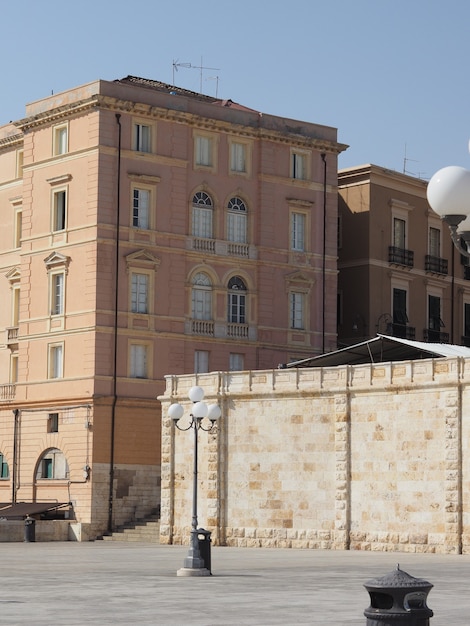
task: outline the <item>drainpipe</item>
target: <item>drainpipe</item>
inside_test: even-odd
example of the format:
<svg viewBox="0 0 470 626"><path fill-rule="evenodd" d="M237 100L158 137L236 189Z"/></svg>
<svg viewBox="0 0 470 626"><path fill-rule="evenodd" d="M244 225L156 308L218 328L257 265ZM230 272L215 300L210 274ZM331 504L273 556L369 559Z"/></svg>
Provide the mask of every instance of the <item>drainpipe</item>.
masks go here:
<svg viewBox="0 0 470 626"><path fill-rule="evenodd" d="M12 504L16 503L17 495L17 488L18 474L17 469L18 465L19 443L19 432L20 410L16 408L13 412L14 416L14 425L13 448L13 456L12 479Z"/></svg>
<svg viewBox="0 0 470 626"><path fill-rule="evenodd" d="M119 245L120 235L120 190L121 168L121 143L122 129L120 119L122 114L116 114L116 122L118 126L118 149L117 172L117 187L116 191L117 205L116 228L115 283L114 340L113 386L113 397L111 419L110 452L109 485L108 514L108 531L112 533L113 527L114 475L115 432L116 411L117 397L117 359L118 337L118 304L119 282L119 263L120 249Z"/></svg>
<svg viewBox="0 0 470 626"><path fill-rule="evenodd" d="M322 152L321 157L324 165L323 186L323 243L322 266L322 353L325 354L325 322L326 312L325 308L326 286L326 210L327 188L326 182L327 180L327 169L326 154Z"/></svg>

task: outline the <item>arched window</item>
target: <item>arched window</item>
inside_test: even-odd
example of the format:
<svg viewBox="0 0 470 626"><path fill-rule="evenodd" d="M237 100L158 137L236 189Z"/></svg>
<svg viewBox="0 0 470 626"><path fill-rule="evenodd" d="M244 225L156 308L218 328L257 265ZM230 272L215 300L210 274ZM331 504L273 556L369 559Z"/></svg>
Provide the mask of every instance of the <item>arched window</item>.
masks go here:
<svg viewBox="0 0 470 626"><path fill-rule="evenodd" d="M243 280L238 276L236 276L231 278L228 284L228 323L246 324L246 286Z"/></svg>
<svg viewBox="0 0 470 626"><path fill-rule="evenodd" d="M228 203L227 226L227 240L232 242L241 243L247 243L247 210L244 201L238 197L232 197Z"/></svg>
<svg viewBox="0 0 470 626"><path fill-rule="evenodd" d="M213 239L213 203L211 197L206 193L201 191L196 193L193 197L192 204L192 235L195 237Z"/></svg>
<svg viewBox="0 0 470 626"><path fill-rule="evenodd" d="M69 478L69 469L67 461L62 451L56 448L54 448L46 451L40 459L38 466L36 478L39 479L64 479Z"/></svg>
<svg viewBox="0 0 470 626"><path fill-rule="evenodd" d="M208 275L202 272L198 272L194 277L192 281L192 318L198 320L212 320L212 284Z"/></svg>

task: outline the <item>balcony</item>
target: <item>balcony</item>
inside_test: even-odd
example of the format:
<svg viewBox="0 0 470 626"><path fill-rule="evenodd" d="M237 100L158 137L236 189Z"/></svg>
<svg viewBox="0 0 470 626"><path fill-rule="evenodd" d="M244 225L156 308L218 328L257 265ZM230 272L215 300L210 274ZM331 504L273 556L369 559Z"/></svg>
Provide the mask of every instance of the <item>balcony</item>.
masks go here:
<svg viewBox="0 0 470 626"><path fill-rule="evenodd" d="M195 335L209 336L214 337L214 321L210 320L197 320L193 319L191 322L191 333Z"/></svg>
<svg viewBox="0 0 470 626"><path fill-rule="evenodd" d="M249 244L233 242L227 242L227 251L228 255L249 258L250 254L250 249Z"/></svg>
<svg viewBox="0 0 470 626"><path fill-rule="evenodd" d="M391 323L389 326L391 330L391 335L395 337L407 339L411 339L411 340L415 339L415 327L407 326L409 325L395 323Z"/></svg>
<svg viewBox="0 0 470 626"><path fill-rule="evenodd" d="M423 334L423 339L425 342L438 343L449 343L449 333L443 332L437 330L429 329L424 329Z"/></svg>
<svg viewBox="0 0 470 626"><path fill-rule="evenodd" d="M388 262L394 264L412 268L414 265L414 253L413 251L400 248L393 246L389 246L389 255Z"/></svg>
<svg viewBox="0 0 470 626"><path fill-rule="evenodd" d="M4 402L14 400L14 399L16 395L16 385L12 383L8 384L4 384L0 385L0 402Z"/></svg>
<svg viewBox="0 0 470 626"><path fill-rule="evenodd" d="M192 239L192 248L197 251L206 253L215 254L215 239L210 239L194 237Z"/></svg>
<svg viewBox="0 0 470 626"><path fill-rule="evenodd" d="M249 333L249 328L247 324L227 323L227 337L234 339L248 339Z"/></svg>
<svg viewBox="0 0 470 626"><path fill-rule="evenodd" d="M6 328L7 335L7 339L6 342L8 346L13 345L18 343L18 333L19 329L18 326L14 326L16 327L10 327Z"/></svg>
<svg viewBox="0 0 470 626"><path fill-rule="evenodd" d="M448 263L447 259L442 258L429 255L425 255L425 271L434 273L438 274L447 275L448 273Z"/></svg>

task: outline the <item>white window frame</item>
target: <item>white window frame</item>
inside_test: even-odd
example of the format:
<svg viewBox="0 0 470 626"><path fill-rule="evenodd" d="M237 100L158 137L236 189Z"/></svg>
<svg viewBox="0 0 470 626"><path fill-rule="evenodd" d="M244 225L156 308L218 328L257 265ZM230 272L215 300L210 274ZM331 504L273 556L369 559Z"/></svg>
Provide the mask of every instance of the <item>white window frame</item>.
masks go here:
<svg viewBox="0 0 470 626"><path fill-rule="evenodd" d="M132 226L139 229L146 230L150 229L150 209L152 201L152 193L150 189L144 187L134 186L132 188Z"/></svg>
<svg viewBox="0 0 470 626"><path fill-rule="evenodd" d="M50 301L50 312L51 316L57 316L64 315L65 303L65 271L60 271L56 272L50 272L49 277Z"/></svg>
<svg viewBox="0 0 470 626"><path fill-rule="evenodd" d="M214 205L211 196L205 192L198 192L193 196L192 207L192 236L198 238L213 239ZM206 202L196 203L193 200L199 196L202 201L205 197Z"/></svg>
<svg viewBox="0 0 470 626"><path fill-rule="evenodd" d="M18 381L18 374L19 356L18 352L12 352L10 356L10 370L9 379L11 384L16 384Z"/></svg>
<svg viewBox="0 0 470 626"><path fill-rule="evenodd" d="M59 156L68 153L69 149L68 145L69 143L68 137L69 131L68 123L58 125L53 127L53 152L54 156Z"/></svg>
<svg viewBox="0 0 470 626"><path fill-rule="evenodd" d="M203 350L195 350L194 355L194 373L209 373L209 351Z"/></svg>
<svg viewBox="0 0 470 626"><path fill-rule="evenodd" d="M129 378L145 379L149 379L149 353L150 351L148 343L138 342L130 342L129 347Z"/></svg>
<svg viewBox="0 0 470 626"><path fill-rule="evenodd" d="M48 379L60 379L64 377L64 342L48 344Z"/></svg>
<svg viewBox="0 0 470 626"><path fill-rule="evenodd" d="M52 192L52 232L61 232L67 229L68 198L68 190L67 186L62 188L54 189Z"/></svg>
<svg viewBox="0 0 470 626"><path fill-rule="evenodd" d="M247 227L248 223L246 203L239 196L234 196L229 200L227 210L227 240L234 243L247 243Z"/></svg>
<svg viewBox="0 0 470 626"><path fill-rule="evenodd" d="M24 151L25 150L21 149L16 151L16 178L21 178L23 177L24 155Z"/></svg>
<svg viewBox="0 0 470 626"><path fill-rule="evenodd" d="M22 207L15 208L14 217L14 247L18 249L21 247L22 227Z"/></svg>
<svg viewBox="0 0 470 626"><path fill-rule="evenodd" d="M238 353L229 353L229 371L244 371L245 367L244 360L245 355Z"/></svg>
<svg viewBox="0 0 470 626"><path fill-rule="evenodd" d="M297 211L291 211L290 230L291 228L290 237L291 250L298 252L304 252L306 249L307 216L305 213Z"/></svg>
<svg viewBox="0 0 470 626"><path fill-rule="evenodd" d="M290 157L290 174L292 179L305 181L309 179L310 154L306 151L296 149L292 149Z"/></svg>
<svg viewBox="0 0 470 626"><path fill-rule="evenodd" d="M153 137L153 125L145 121L138 120L134 120L132 130L133 134L132 143L133 150L139 152L148 154L152 153Z"/></svg>
<svg viewBox="0 0 470 626"><path fill-rule="evenodd" d="M240 173L245 174L247 171L247 143L242 143L235 140L230 142L230 171L233 173Z"/></svg>
<svg viewBox="0 0 470 626"><path fill-rule="evenodd" d="M194 165L194 169L215 172L217 168L218 140L217 134L198 130L193 132L194 156L193 154Z"/></svg>
<svg viewBox="0 0 470 626"><path fill-rule="evenodd" d="M141 314L149 314L150 278L149 273L145 272L132 271L130 279L131 285L131 304L130 308L132 313Z"/></svg>
<svg viewBox="0 0 470 626"><path fill-rule="evenodd" d="M207 321L213 319L212 302L212 282L209 276L203 272L198 272L193 278L192 282L191 299L191 311L192 319Z"/></svg>
<svg viewBox="0 0 470 626"><path fill-rule="evenodd" d="M289 292L289 326L291 330L305 330L305 325L306 313L305 309L306 305L306 294L303 292L293 290Z"/></svg>

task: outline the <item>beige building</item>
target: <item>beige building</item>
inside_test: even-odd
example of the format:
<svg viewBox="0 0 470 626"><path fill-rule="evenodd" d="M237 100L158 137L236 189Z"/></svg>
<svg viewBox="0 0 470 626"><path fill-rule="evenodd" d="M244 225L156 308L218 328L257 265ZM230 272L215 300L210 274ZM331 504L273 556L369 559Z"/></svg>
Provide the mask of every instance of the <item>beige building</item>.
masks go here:
<svg viewBox="0 0 470 626"><path fill-rule="evenodd" d="M380 333L416 340L470 345L470 273L467 265L452 245L449 229L429 207L426 197L427 181L372 165L340 170L338 177L339 185L338 294L338 345L347 345Z"/></svg>
<svg viewBox="0 0 470 626"><path fill-rule="evenodd" d="M204 388L208 402L218 402L223 413L213 432L199 432L199 525L212 531L214 542L231 546L374 550L413 552L470 553L470 456L467 443L470 436L470 359L461 357L441 358L356 365L207 374L200 376L170 376L162 402L163 422L161 543L187 544L191 522L193 439L190 433L177 431L167 416L170 403L179 402L185 406L186 419L192 409L187 399L189 389L196 383Z"/></svg>
<svg viewBox="0 0 470 626"><path fill-rule="evenodd" d="M96 81L27 105L25 118L0 128L0 326L4 335L0 347L0 516L14 515L20 502L36 502L36 512L61 504L77 538L93 537L126 521L147 514L160 504L160 407L155 397L164 390L163 375L276 367L278 363L322 353L336 347L337 241L337 154L346 147L337 143L337 129L263 114L231 102L200 95L154 81L131 77L112 82Z"/></svg>

